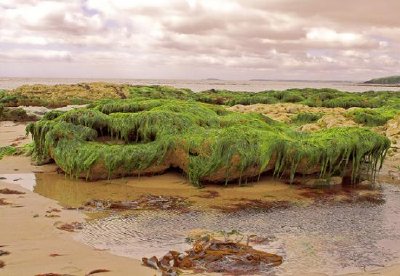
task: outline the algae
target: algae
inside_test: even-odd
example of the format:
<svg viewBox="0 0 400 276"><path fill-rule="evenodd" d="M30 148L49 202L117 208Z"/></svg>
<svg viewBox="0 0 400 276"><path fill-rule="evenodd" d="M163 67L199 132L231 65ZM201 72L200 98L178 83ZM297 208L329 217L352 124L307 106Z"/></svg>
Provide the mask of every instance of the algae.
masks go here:
<svg viewBox="0 0 400 276"><path fill-rule="evenodd" d="M71 176L92 179L100 179L133 175L161 173L170 168L180 168L193 184L198 185L203 182L228 182L234 180L243 181L258 177L261 173L269 171L278 177L287 175L292 181L296 174L306 174L319 173L321 177L342 174L351 166L353 179L357 180L363 168L372 178L380 167L390 144L388 139L367 129L350 127L334 128L313 133L300 132L289 126L259 114L242 114L229 111L220 106L201 103L194 100L156 99L149 100L136 98L123 100L104 100L87 108L73 110L54 116L48 116L37 122L28 125L27 130L32 136L35 144L33 155L36 159L43 160L53 159L62 170ZM108 140L113 143L104 143Z"/></svg>
<svg viewBox="0 0 400 276"><path fill-rule="evenodd" d="M65 85L67 84L49 85L43 85L39 84L31 85L24 85L12 90L0 92L0 103L3 103L7 106L19 106L23 105L30 106L60 107L70 105L78 105L87 104L100 99L113 99L126 98L128 91L128 85L121 85L98 82L93 83L84 83Z"/></svg>
<svg viewBox="0 0 400 276"><path fill-rule="evenodd" d="M17 151L17 149L15 147L11 146L7 146L3 147L0 147L0 160L4 158L5 156L14 155Z"/></svg>
<svg viewBox="0 0 400 276"><path fill-rule="evenodd" d="M390 120L394 118L396 115L400 113L400 110L388 107L389 108L378 108L374 109L364 108L360 108L354 109L348 112L347 115L351 117L356 123L371 127L376 126L381 126L385 124Z"/></svg>
<svg viewBox="0 0 400 276"><path fill-rule="evenodd" d="M309 88L301 89L289 89L282 91L269 90L257 92L218 90L213 89L196 93L189 89L155 85L137 85L101 83L79 83L81 84L61 85L25 85L9 91L0 91L0 102L8 106L30 105L37 106L57 107L75 104L83 104L92 103L102 99L123 99L127 98L144 99L170 99L193 100L208 103L231 106L239 104L247 105L261 103L265 104L282 103L299 103L310 106L317 107L342 107L347 109L352 107L375 108L394 104L400 107L400 92L378 91L380 92L369 91L361 93L356 93L340 91L326 88L320 89Z"/></svg>
<svg viewBox="0 0 400 276"><path fill-rule="evenodd" d="M315 122L319 120L323 115L322 113L313 113L305 112L301 112L297 114L292 118L291 119L291 123L296 124L306 124Z"/></svg>

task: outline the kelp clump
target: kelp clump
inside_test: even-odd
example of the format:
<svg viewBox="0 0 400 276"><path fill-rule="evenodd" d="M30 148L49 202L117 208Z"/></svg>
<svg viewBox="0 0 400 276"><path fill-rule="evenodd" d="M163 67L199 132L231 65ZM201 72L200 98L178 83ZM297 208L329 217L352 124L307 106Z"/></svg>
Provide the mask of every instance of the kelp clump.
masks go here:
<svg viewBox="0 0 400 276"><path fill-rule="evenodd" d="M87 108L74 110L45 117L39 121L28 125L27 131L32 134L35 145L33 156L40 160L54 160L61 169L69 175L76 177L84 177L90 180L120 177L123 176L161 173L170 168L180 168L192 183L198 185L202 182L225 182L250 178L257 178L260 174L268 171L277 176L286 176L292 179L298 174L318 174L322 177L346 173L351 169L353 179L357 179L363 169L372 176L380 166L391 141L364 128L342 127L311 133L305 133L297 131L285 124L277 122L263 115L251 113L243 114L229 111L222 107L197 102L166 99L148 100L106 100Z"/></svg>
<svg viewBox="0 0 400 276"><path fill-rule="evenodd" d="M195 273L220 273L232 275L251 275L263 273L271 271L273 267L281 265L283 261L282 257L278 255L257 250L248 245L237 242L229 241L223 241L215 239L209 240L199 240L194 243L192 248L182 253L175 251L171 251L159 259L154 256L150 258L142 258L143 265L161 271L163 275L171 276L180 274L181 270L191 270Z"/></svg>

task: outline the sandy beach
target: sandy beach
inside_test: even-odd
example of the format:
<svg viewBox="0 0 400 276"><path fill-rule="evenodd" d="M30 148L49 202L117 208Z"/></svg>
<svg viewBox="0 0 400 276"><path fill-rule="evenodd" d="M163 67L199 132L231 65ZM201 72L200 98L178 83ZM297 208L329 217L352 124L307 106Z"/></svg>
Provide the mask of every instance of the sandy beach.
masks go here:
<svg viewBox="0 0 400 276"><path fill-rule="evenodd" d="M20 195L1 195L9 205L0 206L1 228L0 232L2 249L11 253L0 258L5 263L5 267L0 270L0 275L33 275L49 273L57 273L63 275L85 275L92 271L99 269L105 269L110 271L106 275L155 275L155 271L141 266L140 261L127 258L114 256L107 252L99 251L79 243L73 240L73 234L56 228L57 223L79 222L84 221L85 217L81 212L70 210L65 210L56 202L33 193L16 185L0 182L0 189L7 188L25 193ZM48 210L60 210L55 212L58 217L46 217Z"/></svg>
<svg viewBox="0 0 400 276"><path fill-rule="evenodd" d="M0 276L88 276L92 275L175 276L193 275L338 276L400 276L400 37L399 0L374 1L262 0L181 1L1 0L0 8Z"/></svg>
<svg viewBox="0 0 400 276"><path fill-rule="evenodd" d="M91 271L102 270L110 270L102 273L105 275L157 275L156 271L142 266L139 260L114 255L107 251L98 250L74 240L74 233L56 228L64 223L83 222L88 218L81 212L76 210L66 210L56 201L42 196L21 187L19 178L34 173L42 175L55 175L56 165L35 166L31 164L29 157L21 156L8 156L0 160L0 174L15 177L0 180L0 189L8 189L20 192L24 194L0 194L0 199L4 199L6 205L0 206L1 227L0 232L0 249L9 252L9 255L1 256L0 260L6 264L0 271L0 275L38 275L46 273L57 273L61 275L85 275ZM25 137L25 124L20 124L9 122L1 122L0 129L2 134L0 146L4 146L17 143L19 145L30 142L30 138ZM400 274L400 264L372 271L348 275L383 275L394 276Z"/></svg>

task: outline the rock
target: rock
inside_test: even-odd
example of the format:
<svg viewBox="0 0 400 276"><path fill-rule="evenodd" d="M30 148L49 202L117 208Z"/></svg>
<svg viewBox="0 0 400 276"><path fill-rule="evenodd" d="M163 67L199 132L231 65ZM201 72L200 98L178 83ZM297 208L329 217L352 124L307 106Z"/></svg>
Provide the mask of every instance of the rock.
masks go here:
<svg viewBox="0 0 400 276"><path fill-rule="evenodd" d="M84 108L88 106L89 105L67 105L67 106L54 109L55 110L64 112L69 111L73 109L75 109Z"/></svg>
<svg viewBox="0 0 400 276"><path fill-rule="evenodd" d="M315 124L304 124L306 125L301 126L299 130L305 132L312 132L320 130L322 128L319 125Z"/></svg>
<svg viewBox="0 0 400 276"><path fill-rule="evenodd" d="M357 125L353 120L346 117L340 114L326 114L328 115L324 115L321 119L320 118L317 122L318 125L323 128L343 127L346 126L357 126Z"/></svg>
<svg viewBox="0 0 400 276"><path fill-rule="evenodd" d="M37 106L21 106L18 108L21 108L26 111L27 114L30 115L34 115L40 117L41 117L51 109L45 108L47 107Z"/></svg>
<svg viewBox="0 0 400 276"><path fill-rule="evenodd" d="M363 181L362 181L359 183L358 184L359 187L364 187L368 188L374 185L373 184L370 180L365 180Z"/></svg>
<svg viewBox="0 0 400 276"><path fill-rule="evenodd" d="M342 177L336 176L335 177L331 177L329 180L329 185L341 185L343 181Z"/></svg>
<svg viewBox="0 0 400 276"><path fill-rule="evenodd" d="M392 137L400 134L400 115L388 121L386 125L386 136L388 137Z"/></svg>
<svg viewBox="0 0 400 276"><path fill-rule="evenodd" d="M316 179L307 179L303 184L308 187L327 186L332 186L341 185L343 181L342 177L335 176L328 179L314 178Z"/></svg>

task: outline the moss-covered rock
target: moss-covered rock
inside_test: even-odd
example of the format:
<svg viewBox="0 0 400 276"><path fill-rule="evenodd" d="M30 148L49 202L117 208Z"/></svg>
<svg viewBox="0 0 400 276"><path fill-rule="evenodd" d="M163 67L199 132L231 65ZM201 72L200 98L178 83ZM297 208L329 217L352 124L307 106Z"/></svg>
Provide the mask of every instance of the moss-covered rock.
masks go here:
<svg viewBox="0 0 400 276"><path fill-rule="evenodd" d="M292 179L297 174L319 174L323 177L341 174L351 167L353 175L353 180L357 178L362 168L366 168L372 176L379 167L391 142L388 139L363 128L342 127L311 133L298 132L288 125L280 123L260 114L243 114L229 111L222 107L189 101L163 99L145 100L135 99L131 100L106 100L87 108L54 114L28 126L27 131L31 133L35 143L34 156L40 160L53 159L61 169L69 175L97 179L134 175L161 173L170 168L175 167L181 169L194 184L210 181L215 182L225 182L237 179L242 180L259 176L263 172L269 171L277 176L285 175Z"/></svg>
<svg viewBox="0 0 400 276"><path fill-rule="evenodd" d="M0 102L7 106L17 106L22 105L54 107L91 103L100 99L122 99L126 98L145 99L170 99L193 100L208 103L231 106L239 104L245 105L258 104L291 103L297 103L313 107L325 107L332 108L339 107L348 109L352 107L375 108L392 105L393 107L400 108L400 92L375 92L371 91L362 93L355 93L340 91L333 89L315 89L311 88L301 89L290 89L283 91L266 91L254 92L219 90L213 89L196 93L189 89L177 88L166 86L152 85L148 86L142 85L115 84L107 83L80 83L82 84L58 85L25 85L10 91L0 91Z"/></svg>
<svg viewBox="0 0 400 276"><path fill-rule="evenodd" d="M0 121L7 121L22 122L33 121L37 120L37 116L27 114L25 110L21 108L12 108L4 107L1 103L0 106Z"/></svg>
<svg viewBox="0 0 400 276"><path fill-rule="evenodd" d="M98 82L96 83L65 84L53 85L44 85L40 84L30 85L24 85L12 90L5 92L3 90L3 97L0 96L0 104L3 100L4 104L8 106L22 106L20 105L31 106L60 107L70 105L80 105L89 103L101 99L115 99L126 98L129 85L122 85Z"/></svg>

